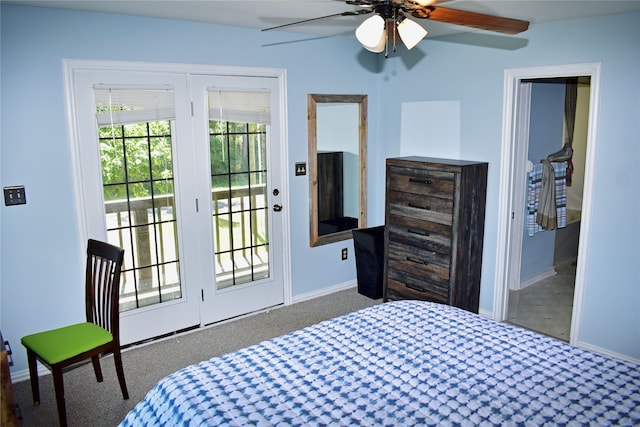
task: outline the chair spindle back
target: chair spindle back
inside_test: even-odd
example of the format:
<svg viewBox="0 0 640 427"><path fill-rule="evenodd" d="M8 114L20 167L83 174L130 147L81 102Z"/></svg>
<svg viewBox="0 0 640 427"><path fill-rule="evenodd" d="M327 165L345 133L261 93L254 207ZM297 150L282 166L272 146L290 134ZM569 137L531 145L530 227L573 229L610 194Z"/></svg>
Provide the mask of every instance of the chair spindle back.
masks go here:
<svg viewBox="0 0 640 427"><path fill-rule="evenodd" d="M86 279L86 311L87 321L94 323L112 333L115 341L119 343L119 285L124 254L124 249L99 241L89 239L87 250Z"/></svg>

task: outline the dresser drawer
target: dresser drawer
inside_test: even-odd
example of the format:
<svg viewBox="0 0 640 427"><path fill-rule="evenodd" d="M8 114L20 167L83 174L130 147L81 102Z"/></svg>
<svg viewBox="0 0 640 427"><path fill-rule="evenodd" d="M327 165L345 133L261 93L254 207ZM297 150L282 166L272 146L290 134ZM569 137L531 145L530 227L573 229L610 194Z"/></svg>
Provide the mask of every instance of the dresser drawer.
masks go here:
<svg viewBox="0 0 640 427"><path fill-rule="evenodd" d="M392 270L417 277L421 277L433 282L448 284L450 275L450 256L433 250L426 250L392 241L389 241L388 256L388 271Z"/></svg>
<svg viewBox="0 0 640 427"><path fill-rule="evenodd" d="M390 215L388 228L389 232L389 240L424 249L437 251L441 253L450 254L451 244L451 226L433 222L427 222L415 218L402 216Z"/></svg>
<svg viewBox="0 0 640 427"><path fill-rule="evenodd" d="M417 278L400 274L392 270L387 278L386 298L390 300L409 299L427 300L435 302L449 304L449 295L448 284L434 283L424 280L424 278Z"/></svg>
<svg viewBox="0 0 640 427"><path fill-rule="evenodd" d="M390 215L397 215L417 218L426 221L432 221L443 224L451 225L453 217L453 200L449 199L395 191L390 191L387 196Z"/></svg>
<svg viewBox="0 0 640 427"><path fill-rule="evenodd" d="M389 166L387 170L387 177L388 189L390 192L397 191L453 199L455 191L455 174L453 173L424 169L405 168L396 166Z"/></svg>

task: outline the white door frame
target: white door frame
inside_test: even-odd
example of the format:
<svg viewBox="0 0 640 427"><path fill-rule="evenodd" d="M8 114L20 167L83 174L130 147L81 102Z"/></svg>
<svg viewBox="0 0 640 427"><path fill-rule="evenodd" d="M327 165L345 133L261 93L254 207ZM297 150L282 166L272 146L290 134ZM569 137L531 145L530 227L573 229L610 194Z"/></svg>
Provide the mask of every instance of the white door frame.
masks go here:
<svg viewBox="0 0 640 427"><path fill-rule="evenodd" d="M520 82L517 89L516 107L515 138L513 144L513 157L514 161L512 165L513 171L526 171L526 166L522 163L526 163L529 144L531 101L532 84L530 82L524 83ZM515 263L515 260L521 260L522 255L523 233L519 233L514 230L524 229L524 215L518 214L513 210L511 216L512 222L511 226L514 231L509 239L510 245L510 254L508 259L511 260L509 271L508 290L519 290L521 286L521 262ZM515 172L512 183L515 188L525 188L526 182L526 174L523 172ZM526 200L526 191L514 191L513 198L513 206L525 206Z"/></svg>
<svg viewBox="0 0 640 427"><path fill-rule="evenodd" d="M280 188L285 208L281 213L283 221L282 248L284 305L290 305L292 300L290 261L290 234L288 164L287 131L286 114L287 110L286 99L286 69L223 66L171 63L131 62L127 61L62 59L65 82L67 89L65 96L70 148L72 159L74 182L74 197L77 215L79 247L83 248L90 233L85 209L86 203L85 192L83 186L82 161L79 148L80 140L79 124L76 119L77 105L73 88L76 73L86 71L118 71L136 73L140 75L147 73L174 75L205 74L233 76L251 76L274 77L278 79L281 99L280 106L282 149L280 153L280 163L285 166L280 170L281 178ZM126 344L148 338L136 333L129 336L121 330L121 343ZM203 276L201 268L195 268L190 280L199 284ZM174 325L170 315L165 320L171 333L181 328ZM183 262L198 263L197 256L189 256ZM188 297L191 301L201 300L200 295L191 293ZM196 313L196 321L202 326L202 318ZM188 106L189 100L186 96L182 101ZM100 177L95 175L94 180L100 181ZM153 311L153 307L141 310Z"/></svg>
<svg viewBox="0 0 640 427"><path fill-rule="evenodd" d="M494 292L494 320L503 321L507 319L509 289L515 273L519 275L521 260L521 248L514 247L522 243L522 221L515 219L522 215L525 186L523 184L526 174L526 150L519 149L517 143L523 129L518 127L519 119L522 81L529 79L556 78L578 76L591 76L589 118L587 137L587 147L581 221L570 339L570 344L577 345L578 341L584 298L584 287L591 221L599 116L601 76L601 62L551 66L518 68L505 70L503 108L503 125L498 225L498 241L496 261L496 282Z"/></svg>

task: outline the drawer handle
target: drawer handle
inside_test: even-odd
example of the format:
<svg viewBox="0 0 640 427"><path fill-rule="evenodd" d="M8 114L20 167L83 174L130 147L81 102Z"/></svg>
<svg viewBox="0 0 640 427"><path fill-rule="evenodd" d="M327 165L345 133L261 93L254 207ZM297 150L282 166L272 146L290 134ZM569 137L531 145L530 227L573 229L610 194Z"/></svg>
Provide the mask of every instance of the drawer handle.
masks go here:
<svg viewBox="0 0 640 427"><path fill-rule="evenodd" d="M421 209L424 210L431 210L431 206L422 206L411 203L408 203L408 207Z"/></svg>
<svg viewBox="0 0 640 427"><path fill-rule="evenodd" d="M13 358L13 354L9 341L4 341L3 343L4 349L7 353L7 359L9 366L13 366L14 365Z"/></svg>
<svg viewBox="0 0 640 427"><path fill-rule="evenodd" d="M409 182L417 183L422 184L428 185L432 185L433 183L431 179L425 179L409 178Z"/></svg>
<svg viewBox="0 0 640 427"><path fill-rule="evenodd" d="M423 289L416 286L414 286L410 284L405 284L406 287L413 290L420 292L427 292L427 291Z"/></svg>
<svg viewBox="0 0 640 427"><path fill-rule="evenodd" d="M407 256L409 257L406 257L406 260L411 262L424 265L428 265L428 262L427 262L423 260L418 259L411 257Z"/></svg>
<svg viewBox="0 0 640 427"><path fill-rule="evenodd" d="M411 234L414 234L427 237L431 235L430 234L429 232L420 231L409 229L407 229L407 232Z"/></svg>

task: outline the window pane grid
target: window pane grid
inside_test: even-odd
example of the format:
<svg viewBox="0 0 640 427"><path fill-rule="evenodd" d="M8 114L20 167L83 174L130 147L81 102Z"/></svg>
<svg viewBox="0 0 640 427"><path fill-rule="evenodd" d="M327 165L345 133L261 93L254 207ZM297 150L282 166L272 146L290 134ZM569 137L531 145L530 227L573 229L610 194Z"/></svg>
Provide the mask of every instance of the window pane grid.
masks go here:
<svg viewBox="0 0 640 427"><path fill-rule="evenodd" d="M212 189L214 237L214 255L216 263L216 280L218 289L229 287L269 277L269 250L266 197L266 126L247 123L230 122L210 120L211 179Z"/></svg>
<svg viewBox="0 0 640 427"><path fill-rule="evenodd" d="M99 129L100 151L102 164L108 241L126 249L122 273L120 295L120 312L172 300L182 297L180 282L177 234L173 188L173 175L171 145L171 126L169 121L103 127Z"/></svg>

